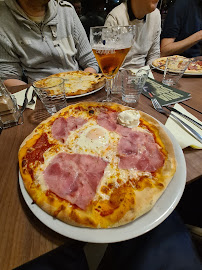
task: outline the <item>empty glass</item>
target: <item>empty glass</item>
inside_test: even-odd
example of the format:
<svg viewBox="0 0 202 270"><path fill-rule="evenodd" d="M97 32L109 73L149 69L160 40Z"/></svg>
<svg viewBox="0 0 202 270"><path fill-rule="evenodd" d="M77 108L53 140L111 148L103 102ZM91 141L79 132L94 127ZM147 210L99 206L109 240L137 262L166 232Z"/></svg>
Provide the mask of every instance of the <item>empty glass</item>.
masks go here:
<svg viewBox="0 0 202 270"><path fill-rule="evenodd" d="M171 57L167 57L162 83L166 85L171 86L176 85L179 81L180 79L183 75L185 71L188 67L191 61L191 59L181 57L178 61L178 59L176 59L176 56L169 56Z"/></svg>
<svg viewBox="0 0 202 270"><path fill-rule="evenodd" d="M132 103L134 104L138 102L144 86L148 77L149 73L149 70L141 69L134 73L129 70L123 70L121 71L122 77L122 100L127 103Z"/></svg>
<svg viewBox="0 0 202 270"><path fill-rule="evenodd" d="M41 101L44 105L49 114L52 115L63 108L67 106L64 85L64 80L63 78L53 77L49 77L42 79L33 83L35 90Z"/></svg>

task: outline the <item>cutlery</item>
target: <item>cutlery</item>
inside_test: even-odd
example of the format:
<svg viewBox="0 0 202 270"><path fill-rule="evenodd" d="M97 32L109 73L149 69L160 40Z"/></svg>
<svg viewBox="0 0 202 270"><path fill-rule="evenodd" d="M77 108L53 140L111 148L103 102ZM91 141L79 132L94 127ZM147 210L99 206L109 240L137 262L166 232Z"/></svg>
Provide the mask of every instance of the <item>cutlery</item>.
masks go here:
<svg viewBox="0 0 202 270"><path fill-rule="evenodd" d="M177 113L182 116L188 120L201 129L202 129L202 124L199 123L193 119L186 115L182 113L176 109L172 107L167 106L163 106L165 107L172 112L172 111L176 113Z"/></svg>
<svg viewBox="0 0 202 270"><path fill-rule="evenodd" d="M34 89L33 90L31 99L28 103L28 105L32 105L35 104L35 99L34 98L36 95L36 93Z"/></svg>
<svg viewBox="0 0 202 270"><path fill-rule="evenodd" d="M199 113L202 114L202 112L188 105L183 102L181 102L182 104L186 106Z"/></svg>
<svg viewBox="0 0 202 270"><path fill-rule="evenodd" d="M20 115L19 119L22 117L23 113L26 108L28 101L27 95L29 90L31 87L28 87L26 90L24 99L23 104L20 111Z"/></svg>
<svg viewBox="0 0 202 270"><path fill-rule="evenodd" d="M170 116L174 118L181 126L183 126L184 129L194 137L201 143L202 143L202 136L191 127L188 125L183 121L176 116L172 114L169 112L168 112L164 109L162 107L159 102L158 102L156 98L152 98L151 100L154 107L156 111L157 111L161 113L167 115L165 116Z"/></svg>
<svg viewBox="0 0 202 270"><path fill-rule="evenodd" d="M0 121L0 134L1 134L3 130L3 126L4 126L1 120Z"/></svg>

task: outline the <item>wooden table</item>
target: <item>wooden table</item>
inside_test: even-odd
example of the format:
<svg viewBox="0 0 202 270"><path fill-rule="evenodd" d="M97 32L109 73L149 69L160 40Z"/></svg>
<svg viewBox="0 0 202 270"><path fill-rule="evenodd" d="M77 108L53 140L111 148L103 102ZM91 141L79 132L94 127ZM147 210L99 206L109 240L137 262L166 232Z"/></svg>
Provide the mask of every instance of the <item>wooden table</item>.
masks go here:
<svg viewBox="0 0 202 270"><path fill-rule="evenodd" d="M21 194L18 181L18 150L22 142L29 133L44 119L48 116L40 101L38 99L36 108L34 111L27 109L24 113L24 124L7 129L3 131L0 137L0 210L0 270L12 269L49 251L67 241L71 240L56 233L41 223L32 213L27 206ZM201 77L187 77L180 80L179 88L191 93L193 98L184 103L200 111L202 110L202 103L200 98L202 81ZM191 148L183 150L187 165L187 182L192 181L202 176L202 165L201 167L202 154L202 150L195 150ZM151 105L151 101L142 95L136 108L144 111L156 118L164 124L167 118L163 115L155 111ZM69 103L86 100L94 100L106 94L104 89L94 94L85 97L68 100ZM202 114L182 105L189 111L199 119L202 120ZM162 74L158 73L153 73L156 79L161 81ZM24 87L13 87L10 92L16 92Z"/></svg>

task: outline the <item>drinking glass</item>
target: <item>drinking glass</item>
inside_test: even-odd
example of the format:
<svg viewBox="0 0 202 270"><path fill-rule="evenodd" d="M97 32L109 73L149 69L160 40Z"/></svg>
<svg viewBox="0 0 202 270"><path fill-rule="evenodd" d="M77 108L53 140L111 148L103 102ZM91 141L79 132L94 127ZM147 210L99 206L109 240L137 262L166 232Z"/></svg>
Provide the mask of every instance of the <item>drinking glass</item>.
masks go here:
<svg viewBox="0 0 202 270"><path fill-rule="evenodd" d="M111 94L113 86L113 79L116 75L131 47L134 41L134 32L135 26L116 26L108 27L103 26L99 27L90 27L90 42L93 52L101 70L106 79L107 96L101 101L106 102L117 102L117 99L112 96Z"/></svg>
<svg viewBox="0 0 202 270"><path fill-rule="evenodd" d="M33 83L33 86L35 90L41 101L44 105L49 114L52 115L63 108L67 106L64 85L64 80L63 78L53 77L49 77L42 79Z"/></svg>
<svg viewBox="0 0 202 270"><path fill-rule="evenodd" d="M183 75L188 67L192 60L188 58L180 58L180 61L178 62L177 63L176 56L169 56L166 61L164 73L162 83L169 86L177 85L180 79Z"/></svg>

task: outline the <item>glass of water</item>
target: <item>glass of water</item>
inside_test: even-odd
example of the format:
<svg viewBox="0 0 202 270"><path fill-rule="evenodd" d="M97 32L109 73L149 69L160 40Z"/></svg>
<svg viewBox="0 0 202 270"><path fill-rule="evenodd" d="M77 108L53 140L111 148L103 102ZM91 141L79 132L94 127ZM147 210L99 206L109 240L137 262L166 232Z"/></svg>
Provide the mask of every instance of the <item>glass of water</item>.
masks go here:
<svg viewBox="0 0 202 270"><path fill-rule="evenodd" d="M122 70L122 98L123 102L127 103L131 103L133 104L138 103L140 96L149 74L149 70L141 69L134 73L129 70Z"/></svg>
<svg viewBox="0 0 202 270"><path fill-rule="evenodd" d="M53 77L49 77L42 79L33 83L33 86L35 90L41 101L44 105L49 114L52 115L63 108L67 106L64 85L64 80L63 78Z"/></svg>
<svg viewBox="0 0 202 270"><path fill-rule="evenodd" d="M181 57L180 56L179 60L175 57L177 56L169 56L171 57L167 57L162 83L169 86L177 85L180 79L183 75L188 67L192 60L187 58Z"/></svg>

